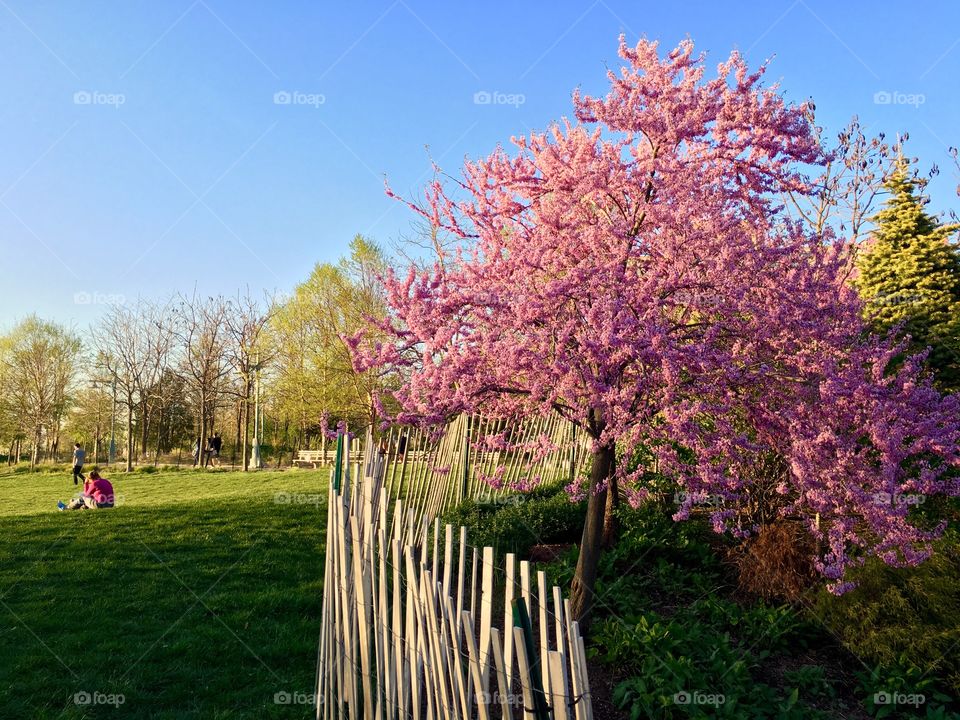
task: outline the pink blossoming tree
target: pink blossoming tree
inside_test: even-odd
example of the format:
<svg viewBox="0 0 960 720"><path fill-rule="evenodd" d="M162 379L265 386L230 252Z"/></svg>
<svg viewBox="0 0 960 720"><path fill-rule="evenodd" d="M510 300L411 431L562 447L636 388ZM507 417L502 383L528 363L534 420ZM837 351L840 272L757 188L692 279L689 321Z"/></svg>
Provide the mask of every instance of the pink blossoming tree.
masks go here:
<svg viewBox="0 0 960 720"><path fill-rule="evenodd" d="M661 59L653 41L630 47L621 39L622 72L609 74L610 92L602 98L573 94L577 123L564 121L542 133L514 139L515 154L499 149L485 159L466 163L461 181L451 188L434 181L422 205L410 204L438 230L461 238L461 249L429 268L387 278L389 342L352 341L357 365L401 368L410 381L393 394L404 410L399 419L439 424L460 412L481 411L506 418L554 411L586 431L594 442L586 522L571 597L576 616L588 619L601 544L607 488L616 480L629 497L643 497L642 477L615 465L616 449L650 448L661 470L685 489L679 520L706 494L724 500L712 508L715 529L746 536L759 528L744 509L756 482L756 459L773 452L784 467L774 486L778 514L802 519L818 542L817 566L837 592L848 588L848 569L871 553L892 564L914 564L928 555L935 531L922 532L907 521L908 504L894 500L908 493L959 493L951 472L958 463L958 401L940 397L923 377L918 357L893 366L899 348L866 336L856 295L842 283L848 266L842 241L808 236L784 214L778 198L812 191L803 169L823 161L806 105L790 105L735 53L707 79L705 61L687 41Z"/></svg>

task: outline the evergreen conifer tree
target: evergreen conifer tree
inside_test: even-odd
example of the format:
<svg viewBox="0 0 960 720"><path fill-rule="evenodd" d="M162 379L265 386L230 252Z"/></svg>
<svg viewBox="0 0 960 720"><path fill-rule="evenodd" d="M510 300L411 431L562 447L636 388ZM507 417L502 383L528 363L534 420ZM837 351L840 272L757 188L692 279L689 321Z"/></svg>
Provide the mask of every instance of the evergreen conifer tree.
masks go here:
<svg viewBox="0 0 960 720"><path fill-rule="evenodd" d="M942 388L952 392L960 391L960 253L951 238L960 225L943 223L926 211L927 198L923 194L925 181L912 175L908 161L901 155L895 162L893 171L885 184L890 196L874 219L874 231L857 258L858 274L854 284L866 303L866 311L877 330L883 333L902 323L902 332L911 336L914 349L930 348L929 364Z"/></svg>

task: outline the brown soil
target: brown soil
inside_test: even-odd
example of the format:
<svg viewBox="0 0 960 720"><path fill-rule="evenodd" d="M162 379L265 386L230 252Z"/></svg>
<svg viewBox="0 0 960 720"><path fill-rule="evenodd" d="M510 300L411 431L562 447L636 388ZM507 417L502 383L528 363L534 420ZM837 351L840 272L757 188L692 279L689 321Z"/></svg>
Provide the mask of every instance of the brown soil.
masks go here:
<svg viewBox="0 0 960 720"><path fill-rule="evenodd" d="M533 562L548 563L553 562L565 554L573 545L570 542L565 544L542 544L533 546L530 551L528 559Z"/></svg>

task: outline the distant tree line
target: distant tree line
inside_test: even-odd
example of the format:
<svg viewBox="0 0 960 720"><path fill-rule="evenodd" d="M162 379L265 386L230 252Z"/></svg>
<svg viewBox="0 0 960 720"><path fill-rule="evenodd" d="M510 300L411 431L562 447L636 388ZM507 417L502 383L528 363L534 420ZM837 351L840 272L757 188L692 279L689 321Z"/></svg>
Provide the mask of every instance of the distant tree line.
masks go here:
<svg viewBox="0 0 960 720"><path fill-rule="evenodd" d="M107 462L112 429L117 455L129 471L136 463L193 462L192 448L198 439L203 448L215 431L224 439L223 459L248 469L253 430L255 395L259 379L263 434L260 440L274 463L296 450L324 444L323 423L347 422L351 427L365 426L378 419L373 398L385 378L353 371L347 339L385 311L380 278L389 265L384 250L372 241L358 235L350 244L350 254L337 263L320 263L288 297L257 297L248 290L231 297L182 294L159 301L144 299L110 306L87 333L31 315L0 337L0 450L9 463L66 460L76 440L85 446L91 462Z"/></svg>

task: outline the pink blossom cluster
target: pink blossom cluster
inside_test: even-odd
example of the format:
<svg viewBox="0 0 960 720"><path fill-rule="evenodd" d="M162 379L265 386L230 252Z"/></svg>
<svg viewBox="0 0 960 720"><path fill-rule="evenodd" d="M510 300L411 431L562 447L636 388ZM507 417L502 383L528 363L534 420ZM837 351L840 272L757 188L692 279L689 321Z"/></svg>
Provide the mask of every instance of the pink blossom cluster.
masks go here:
<svg viewBox="0 0 960 720"><path fill-rule="evenodd" d="M525 493L531 491L540 485L542 481L542 477L529 474L529 466L526 475L522 474L515 479L509 481L505 480L506 466L499 464L492 474L488 474L482 471L477 474L480 480L496 490L508 489L517 492Z"/></svg>
<svg viewBox="0 0 960 720"><path fill-rule="evenodd" d="M485 483L495 490L500 490L504 488L504 478L506 470L505 466L501 465L496 468L492 474L488 474L481 470L478 474L480 481Z"/></svg>
<svg viewBox="0 0 960 720"><path fill-rule="evenodd" d="M334 428L330 426L330 414L325 410L321 415L320 422L320 431L323 436L330 440L334 440L340 435L346 435L350 440L355 437L354 433L348 431L346 420L339 420Z"/></svg>

